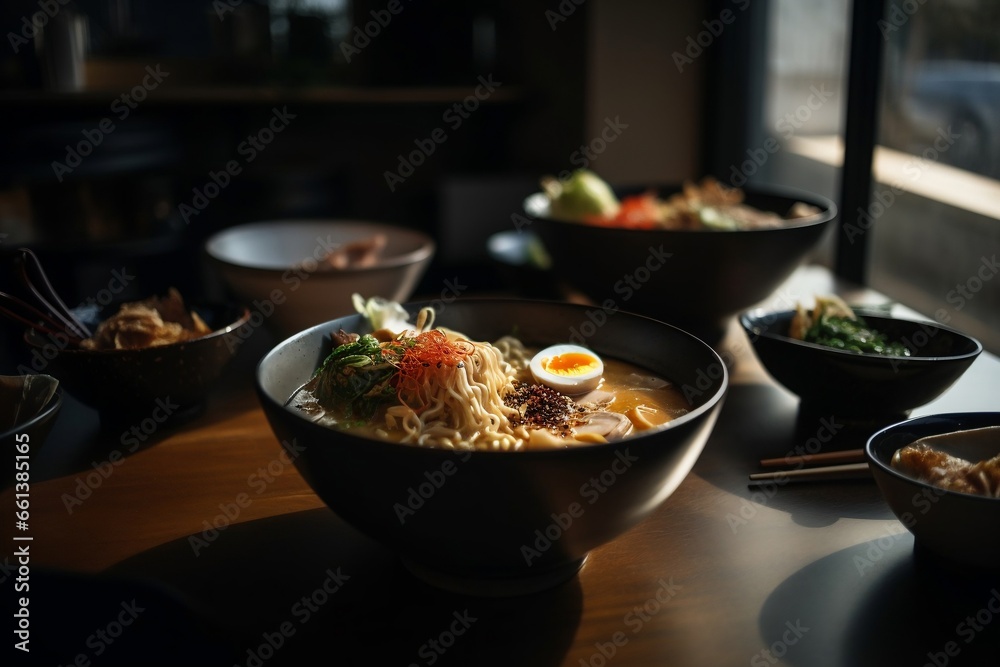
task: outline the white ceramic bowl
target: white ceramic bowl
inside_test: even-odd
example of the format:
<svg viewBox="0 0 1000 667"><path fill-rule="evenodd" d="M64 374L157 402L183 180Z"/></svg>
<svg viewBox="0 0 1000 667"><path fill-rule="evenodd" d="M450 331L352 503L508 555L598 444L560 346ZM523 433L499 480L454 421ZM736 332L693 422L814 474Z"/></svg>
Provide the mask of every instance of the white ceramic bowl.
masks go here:
<svg viewBox="0 0 1000 667"><path fill-rule="evenodd" d="M205 248L210 263L226 284L250 307L252 322L261 322L284 338L316 324L353 313L352 294L357 292L366 298L377 296L402 303L410 297L432 260L436 247L432 238L423 232L384 223L348 220L277 220L244 224L220 231L206 241ZM375 266L340 270L315 270L317 261L340 245L372 237L378 233L386 234L387 242Z"/></svg>

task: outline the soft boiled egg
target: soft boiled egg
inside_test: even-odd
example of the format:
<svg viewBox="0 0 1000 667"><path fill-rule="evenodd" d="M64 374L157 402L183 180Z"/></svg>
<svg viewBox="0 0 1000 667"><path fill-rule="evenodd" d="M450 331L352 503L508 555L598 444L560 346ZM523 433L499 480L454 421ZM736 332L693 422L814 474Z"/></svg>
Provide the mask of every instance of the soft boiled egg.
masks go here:
<svg viewBox="0 0 1000 667"><path fill-rule="evenodd" d="M604 369L603 361L593 352L583 347L569 344L560 344L543 349L532 358L529 368L535 381L567 395L577 395L591 391L599 385Z"/></svg>

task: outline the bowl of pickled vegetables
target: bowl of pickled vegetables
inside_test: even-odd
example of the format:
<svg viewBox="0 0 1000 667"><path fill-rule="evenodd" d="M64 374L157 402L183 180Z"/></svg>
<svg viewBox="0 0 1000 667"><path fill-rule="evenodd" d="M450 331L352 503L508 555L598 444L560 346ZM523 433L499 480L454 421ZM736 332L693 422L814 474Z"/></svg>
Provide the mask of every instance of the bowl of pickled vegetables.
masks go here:
<svg viewBox="0 0 1000 667"><path fill-rule="evenodd" d="M937 323L891 317L886 310L853 308L834 296L818 296L810 307L800 304L796 309L782 311L750 310L739 315L739 321L762 365L777 382L798 396L803 409L855 417L906 416L912 410L937 398L961 377L982 351L981 342L967 335Z"/></svg>

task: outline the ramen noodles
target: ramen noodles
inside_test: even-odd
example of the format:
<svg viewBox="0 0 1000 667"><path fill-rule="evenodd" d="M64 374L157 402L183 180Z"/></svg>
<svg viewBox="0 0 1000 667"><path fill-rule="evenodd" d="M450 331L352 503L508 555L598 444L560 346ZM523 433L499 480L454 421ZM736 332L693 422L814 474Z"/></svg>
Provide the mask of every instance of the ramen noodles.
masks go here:
<svg viewBox="0 0 1000 667"><path fill-rule="evenodd" d="M669 382L633 365L613 359L600 359L593 352L538 350L525 345L520 339L508 335L492 343L471 340L457 331L430 327L434 312L424 309L415 327L390 336L384 328L377 335L338 332L332 336L334 348L312 378L291 397L289 404L324 425L367 437L420 446L462 450L495 450L508 451L573 446L614 441L642 431L659 428L687 412L688 403L680 391ZM532 360L542 353L558 382L539 381L531 372ZM603 372L598 382L573 383L593 371L597 359Z"/></svg>

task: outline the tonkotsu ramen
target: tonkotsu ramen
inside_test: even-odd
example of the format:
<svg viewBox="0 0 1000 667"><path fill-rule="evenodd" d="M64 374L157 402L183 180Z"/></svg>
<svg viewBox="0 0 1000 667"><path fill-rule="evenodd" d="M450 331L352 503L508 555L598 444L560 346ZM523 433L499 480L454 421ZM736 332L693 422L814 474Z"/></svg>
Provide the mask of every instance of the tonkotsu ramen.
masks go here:
<svg viewBox="0 0 1000 667"><path fill-rule="evenodd" d="M337 331L330 336L333 349L314 374L290 399L289 403L323 425L368 437L413 445L461 450L517 450L576 446L618 440L646 430L660 428L688 411L688 400L667 380L626 362L601 357L584 347L558 344L541 350L527 347L517 338L509 335L492 342L475 341L451 329L433 327L434 311L425 307L411 326L400 317L390 321L369 317L374 333ZM372 305L355 299L360 311L369 313Z"/></svg>

